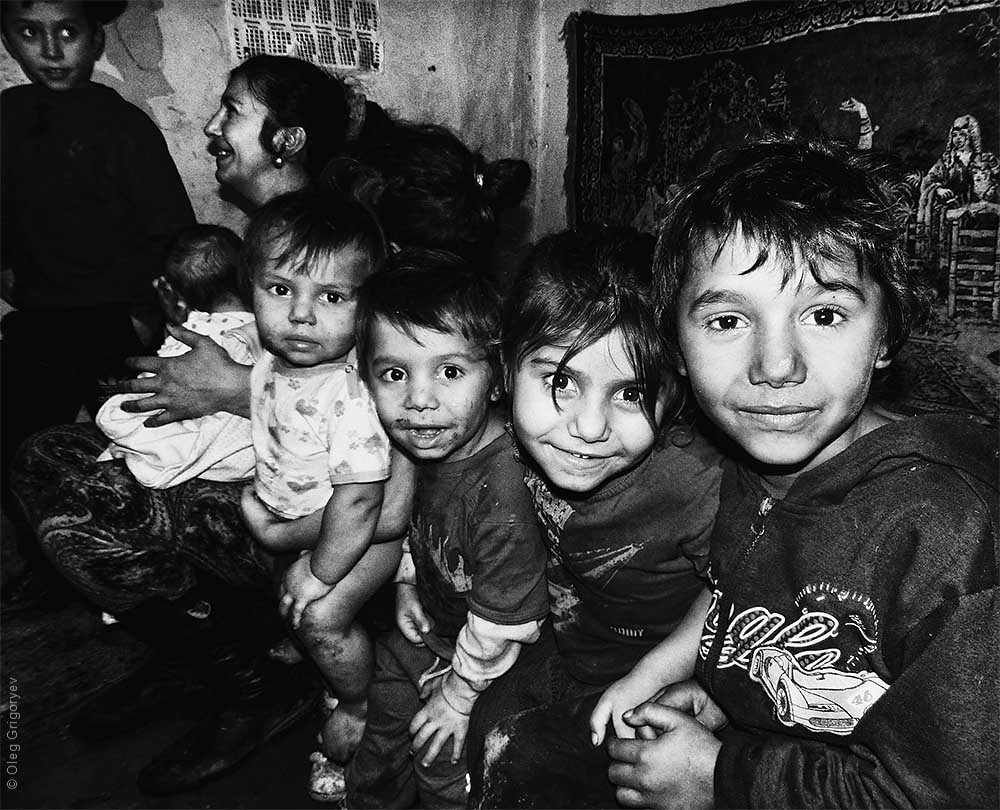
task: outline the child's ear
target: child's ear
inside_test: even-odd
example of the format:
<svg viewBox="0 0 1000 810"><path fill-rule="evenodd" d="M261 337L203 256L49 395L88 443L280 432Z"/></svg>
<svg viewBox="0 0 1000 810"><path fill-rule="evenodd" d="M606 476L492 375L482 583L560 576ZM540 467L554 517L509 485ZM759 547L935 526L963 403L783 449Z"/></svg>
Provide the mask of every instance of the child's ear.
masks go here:
<svg viewBox="0 0 1000 810"><path fill-rule="evenodd" d="M495 382L491 387L489 396L491 404L499 401L503 394L503 386L500 382Z"/></svg>
<svg viewBox="0 0 1000 810"><path fill-rule="evenodd" d="M275 155L286 159L298 153L305 147L307 138L305 130L301 127L279 127L272 137L272 150Z"/></svg>
<svg viewBox="0 0 1000 810"><path fill-rule="evenodd" d="M184 300L165 277L160 276L153 280L153 285L160 303L164 316L168 323L175 324L183 324L187 319L190 309Z"/></svg>
<svg viewBox="0 0 1000 810"><path fill-rule="evenodd" d="M883 369L891 365L892 359L889 355L889 350L885 338L883 338L879 346L879 347L874 366L875 369Z"/></svg>
<svg viewBox="0 0 1000 810"><path fill-rule="evenodd" d="M676 351L674 359L677 372L684 377L688 376L686 364L682 355L679 351Z"/></svg>

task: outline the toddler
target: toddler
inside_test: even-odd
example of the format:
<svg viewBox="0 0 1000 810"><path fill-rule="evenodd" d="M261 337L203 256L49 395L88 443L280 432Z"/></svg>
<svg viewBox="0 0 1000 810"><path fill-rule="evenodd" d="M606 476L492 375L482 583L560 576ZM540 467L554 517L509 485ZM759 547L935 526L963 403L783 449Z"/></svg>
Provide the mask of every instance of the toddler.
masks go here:
<svg viewBox="0 0 1000 810"><path fill-rule="evenodd" d="M353 200L303 190L273 199L252 216L245 237L241 261L252 291L259 343L251 376L251 418L256 465L254 484L243 492L242 509L251 534L270 552L301 551L283 575L279 608L319 667L332 693L332 716L327 720L328 753L343 761L350 756L361 734L372 667L371 643L355 618L360 607L391 577L399 562L400 544L392 541L403 535L409 512L409 492L384 499L390 468L390 446L355 360L355 315L359 288L384 253L380 228L366 209Z"/></svg>
<svg viewBox="0 0 1000 810"><path fill-rule="evenodd" d="M163 489L196 477L217 481L239 481L253 475L254 459L249 420L226 411L155 427L145 426L148 415L123 411L122 404L145 395L122 394L111 397L99 410L95 421L112 442L97 460L124 459L132 475L146 487ZM166 321L210 337L225 348L235 362L253 365L245 324L252 331L253 315L248 312L239 288L237 267L241 240L228 228L211 225L196 225L178 232L168 249L164 271L154 282ZM156 353L162 357L177 356L190 350L189 346L169 335Z"/></svg>
<svg viewBox="0 0 1000 810"><path fill-rule="evenodd" d="M684 397L653 308L651 280L652 239L630 230L596 229L560 233L543 239L528 255L510 295L503 331L504 360L512 401L514 431L529 467L527 479L548 544L548 580L553 632L486 696L474 720L474 741L502 721L486 740L486 766L469 756L476 802L485 806L612 806L613 798L602 767L593 770L576 758L592 754L587 713L579 711L580 698L608 686L675 628L703 587L708 538L715 517L721 472L719 452L689 423L674 420Z"/></svg>
<svg viewBox="0 0 1000 810"><path fill-rule="evenodd" d="M858 807L863 806L996 807L999 726L992 705L998 685L997 460L995 433L949 414L896 418L868 401L872 376L890 363L914 321L918 301L886 193L853 156L829 146L789 137L752 143L718 160L673 202L660 236L655 267L666 329L703 412L744 452L725 469L718 522L711 541L710 590L698 599L682 626L601 697L591 720L598 743L610 719L619 736L609 740L610 777L622 805L649 807Z"/></svg>
<svg viewBox="0 0 1000 810"><path fill-rule="evenodd" d="M501 308L499 297L483 273L449 253L408 249L391 258L386 271L370 278L362 289L358 330L363 371L372 389L380 417L391 437L418 465L417 489L408 546L397 576L397 628L378 642L376 675L369 695L368 721L358 752L347 769L348 807L410 808L418 797L424 807L465 807L467 796L467 771L463 749L471 709L487 686L511 666L525 643L534 642L547 609L544 580L544 546L511 439L504 429L497 339Z"/></svg>

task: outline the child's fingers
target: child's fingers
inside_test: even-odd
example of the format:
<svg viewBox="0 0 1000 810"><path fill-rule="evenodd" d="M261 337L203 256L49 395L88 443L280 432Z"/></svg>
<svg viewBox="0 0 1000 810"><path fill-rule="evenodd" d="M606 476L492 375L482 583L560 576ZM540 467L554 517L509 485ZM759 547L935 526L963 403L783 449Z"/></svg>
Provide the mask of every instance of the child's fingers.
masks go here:
<svg viewBox="0 0 1000 810"><path fill-rule="evenodd" d="M440 731L436 729L421 756L421 762L424 767L429 767L437 758L440 753L447 736ZM421 750L422 745L415 748Z"/></svg>
<svg viewBox="0 0 1000 810"><path fill-rule="evenodd" d="M592 743L595 747L601 745L604 739L605 731L609 718L609 711L608 706L603 697L598 702L591 714L590 721Z"/></svg>

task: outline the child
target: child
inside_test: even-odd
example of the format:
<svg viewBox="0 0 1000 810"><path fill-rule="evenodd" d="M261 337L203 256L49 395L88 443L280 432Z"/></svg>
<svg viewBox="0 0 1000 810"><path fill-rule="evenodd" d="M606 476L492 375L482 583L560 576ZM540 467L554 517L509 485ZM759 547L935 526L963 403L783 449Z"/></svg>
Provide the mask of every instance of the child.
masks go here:
<svg viewBox="0 0 1000 810"><path fill-rule="evenodd" d="M487 695L473 722L477 738L501 720L506 720L487 736L485 770L470 757L475 802L483 806L611 806L613 799L602 767L590 769L576 757L592 753L586 713L579 713L580 700L628 672L642 655L673 630L703 586L708 537L715 517L721 473L718 451L688 424L674 423L684 391L673 369L654 309L651 285L652 239L630 230L567 231L543 239L529 254L511 292L503 332L504 361L513 403L513 422L519 446L531 463L527 479L548 543L548 582L555 643L539 647Z"/></svg>
<svg viewBox="0 0 1000 810"><path fill-rule="evenodd" d="M409 511L409 497L383 504L384 482L389 478L390 447L354 358L354 332L358 290L384 252L380 226L358 202L306 190L279 197L259 209L247 226L241 262L249 281L260 342L251 378L251 421L257 462L254 485L245 489L241 507L252 534L271 552L302 550L284 574L279 609L309 651L339 703L327 726L342 748L330 752L345 760L358 742L364 724L367 688L372 669L371 644L355 617L361 606L392 576L399 562L400 542L377 542L382 539L397 539L404 533Z"/></svg>
<svg viewBox="0 0 1000 810"><path fill-rule="evenodd" d="M370 691L368 722L358 753L347 768L348 807L409 808L418 796L423 807L465 807L467 795L467 773L463 748L471 708L484 689L513 664L523 644L534 641L547 610L544 581L544 550L527 489L498 405L501 381L496 343L501 307L498 295L483 274L450 253L410 249L391 257L387 270L367 280L359 307L359 354L381 418L392 439L418 464L418 484L408 548L397 576L397 629L378 642L375 680Z"/></svg>
<svg viewBox="0 0 1000 810"><path fill-rule="evenodd" d="M698 600L683 627L604 693L591 718L597 743L610 719L619 738L608 742L618 800L628 806L743 807L874 806L997 807L997 495L996 436L965 420L943 415L891 418L867 400L873 374L888 365L913 323L917 301L885 193L854 159L825 146L789 138L753 142L709 168L675 201L660 236L655 266L669 334L701 408L746 454L725 471L719 518L711 547L711 593ZM696 674L650 702L659 690ZM730 730L713 736L728 719Z"/></svg>
<svg viewBox="0 0 1000 810"><path fill-rule="evenodd" d="M125 2L0 2L0 30L4 44L32 83L9 88L0 95L0 157L4 298L17 309L4 318L2 347L3 399L2 475L23 438L49 425L72 422L83 404L96 414L98 381L107 376L121 376L123 358L146 350L131 316L141 309L156 310L150 283L160 270L167 241L180 228L195 223L191 205L162 135L150 118L111 89L91 81L94 65L104 48L104 24L124 11Z"/></svg>
<svg viewBox="0 0 1000 810"><path fill-rule="evenodd" d="M148 415L125 412L121 404L142 395L114 395L102 406L94 420L112 442L97 461L123 458L135 478L146 487L163 489L196 477L217 481L236 481L252 477L255 462L249 420L226 411L155 427L144 426ZM154 282L166 320L210 337L225 348L234 361L249 365L253 363L247 339L238 328L253 321L239 290L237 267L241 240L228 228L211 225L196 225L179 232L168 249L164 273ZM190 347L169 335L157 353L160 357L184 354Z"/></svg>

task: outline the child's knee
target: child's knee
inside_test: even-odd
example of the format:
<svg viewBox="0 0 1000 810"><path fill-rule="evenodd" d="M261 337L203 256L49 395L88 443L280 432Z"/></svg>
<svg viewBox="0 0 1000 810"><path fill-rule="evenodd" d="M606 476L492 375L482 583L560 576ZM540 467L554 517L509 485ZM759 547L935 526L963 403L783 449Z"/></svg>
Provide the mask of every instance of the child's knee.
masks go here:
<svg viewBox="0 0 1000 810"><path fill-rule="evenodd" d="M350 631L351 622L345 619L342 612L324 604L320 601L310 604L304 611L300 625L296 632L300 640L310 649L320 646L341 645Z"/></svg>

